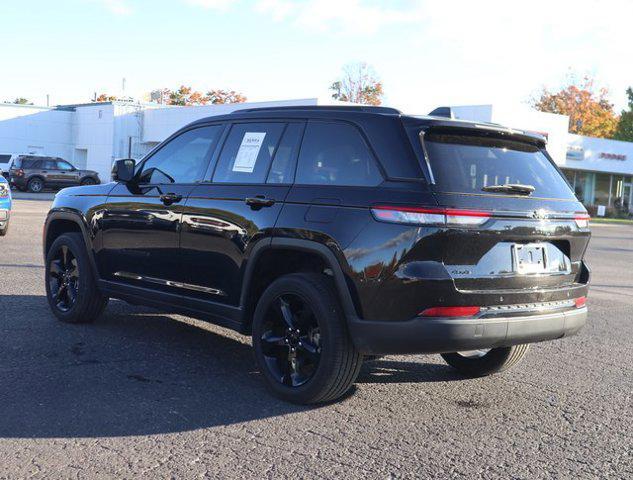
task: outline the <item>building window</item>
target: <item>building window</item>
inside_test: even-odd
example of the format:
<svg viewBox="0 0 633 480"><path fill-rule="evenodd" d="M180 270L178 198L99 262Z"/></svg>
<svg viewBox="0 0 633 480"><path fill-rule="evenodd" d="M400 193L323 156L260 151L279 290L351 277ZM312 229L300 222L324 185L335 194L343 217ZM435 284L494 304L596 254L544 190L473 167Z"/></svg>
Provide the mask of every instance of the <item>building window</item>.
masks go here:
<svg viewBox="0 0 633 480"><path fill-rule="evenodd" d="M596 175L594 196L594 204L599 205L610 206L610 196L611 184L612 180L611 175L607 174L598 173L594 175Z"/></svg>

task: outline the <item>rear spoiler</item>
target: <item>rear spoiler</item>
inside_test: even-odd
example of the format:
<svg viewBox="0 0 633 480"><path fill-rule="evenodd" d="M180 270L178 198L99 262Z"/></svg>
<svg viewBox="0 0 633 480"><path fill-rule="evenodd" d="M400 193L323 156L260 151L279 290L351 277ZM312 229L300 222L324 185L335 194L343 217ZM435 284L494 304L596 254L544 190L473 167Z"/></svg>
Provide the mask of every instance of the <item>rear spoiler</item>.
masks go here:
<svg viewBox="0 0 633 480"><path fill-rule="evenodd" d="M427 129L427 133L442 133L463 134L477 136L488 136L521 142L531 144L539 148L545 148L547 141L545 137L539 134L503 127L498 125L486 124L470 124L466 125L430 125Z"/></svg>

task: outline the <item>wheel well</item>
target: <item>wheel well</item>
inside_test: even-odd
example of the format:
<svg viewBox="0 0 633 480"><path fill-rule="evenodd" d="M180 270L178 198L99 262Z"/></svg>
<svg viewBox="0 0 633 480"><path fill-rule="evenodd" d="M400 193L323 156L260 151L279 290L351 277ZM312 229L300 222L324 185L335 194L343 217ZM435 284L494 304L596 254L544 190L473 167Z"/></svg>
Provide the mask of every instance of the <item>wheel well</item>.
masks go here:
<svg viewBox="0 0 633 480"><path fill-rule="evenodd" d="M323 257L316 253L284 248L264 250L256 259L256 264L253 269L245 300L244 333L249 333L255 308L259 299L266 288L279 277L292 273L309 272L322 273L328 275L333 275L330 267Z"/></svg>
<svg viewBox="0 0 633 480"><path fill-rule="evenodd" d="M46 235L45 242L45 255L47 254L51 246L57 237L65 233L72 232L82 233L80 226L74 221L66 219L57 219L50 222Z"/></svg>
<svg viewBox="0 0 633 480"><path fill-rule="evenodd" d="M36 179L38 179L42 181L42 182L46 182L45 181L44 177L38 174L33 174L35 175L30 176L27 181L27 185L31 180Z"/></svg>

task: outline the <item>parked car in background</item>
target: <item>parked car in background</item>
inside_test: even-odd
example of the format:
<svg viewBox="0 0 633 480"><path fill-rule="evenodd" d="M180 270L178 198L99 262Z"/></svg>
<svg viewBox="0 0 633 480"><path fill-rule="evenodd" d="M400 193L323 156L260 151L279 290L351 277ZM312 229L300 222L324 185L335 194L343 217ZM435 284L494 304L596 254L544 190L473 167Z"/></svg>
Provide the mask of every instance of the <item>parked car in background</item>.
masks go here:
<svg viewBox="0 0 633 480"><path fill-rule="evenodd" d="M12 198L10 189L9 184L4 177L0 176L0 236L5 236L8 232L10 216L12 204Z"/></svg>
<svg viewBox="0 0 633 480"><path fill-rule="evenodd" d="M588 214L547 152L543 136L498 126L434 117L410 117L388 108L347 106L251 109L196 121L175 133L136 165L134 159L116 161L111 184L62 190L56 197L46 221L44 233L45 286L50 307L59 320L72 323L92 322L100 315L111 297L167 309L220 324L251 336L256 359L263 378L274 393L295 403L328 402L347 393L367 355L436 353L465 376L477 377L508 370L524 357L530 344L576 334L586 322L589 270L583 259L590 237Z"/></svg>
<svg viewBox="0 0 633 480"><path fill-rule="evenodd" d="M22 191L27 191L35 193L41 192L45 188L60 188L83 185L93 185L101 183L97 172L89 170L80 170L61 158L27 155L20 155L13 160L9 172L10 184Z"/></svg>
<svg viewBox="0 0 633 480"><path fill-rule="evenodd" d="M9 170L13 160L15 156L11 154L0 153L0 173L8 182L9 178Z"/></svg>

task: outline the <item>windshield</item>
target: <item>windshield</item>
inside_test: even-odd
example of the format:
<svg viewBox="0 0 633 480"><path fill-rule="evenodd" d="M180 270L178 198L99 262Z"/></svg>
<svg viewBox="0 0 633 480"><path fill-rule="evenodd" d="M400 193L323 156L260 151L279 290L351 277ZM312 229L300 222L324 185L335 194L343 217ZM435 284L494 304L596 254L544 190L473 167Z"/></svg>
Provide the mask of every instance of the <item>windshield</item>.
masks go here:
<svg viewBox="0 0 633 480"><path fill-rule="evenodd" d="M500 194L493 192L486 192L481 189L494 185L515 184L530 185L534 187L533 197L569 199L574 198L573 193L562 176L542 151L536 146L526 143L512 140L464 134L431 133L425 134L424 141L436 184L440 191L461 193Z"/></svg>

